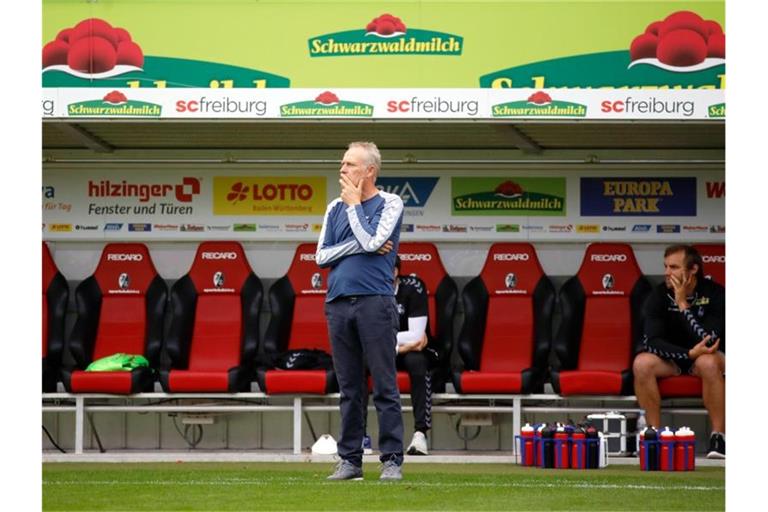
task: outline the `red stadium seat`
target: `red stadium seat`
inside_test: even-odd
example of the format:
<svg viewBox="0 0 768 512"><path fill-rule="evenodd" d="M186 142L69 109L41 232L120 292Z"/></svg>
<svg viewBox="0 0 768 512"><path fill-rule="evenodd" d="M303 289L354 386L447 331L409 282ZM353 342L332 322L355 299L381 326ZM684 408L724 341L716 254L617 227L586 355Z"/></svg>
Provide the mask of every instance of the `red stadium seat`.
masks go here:
<svg viewBox="0 0 768 512"><path fill-rule="evenodd" d="M42 383L44 392L55 392L59 376L64 340L65 319L69 290L65 279L58 269L50 253L48 245L43 241L42 246Z"/></svg>
<svg viewBox="0 0 768 512"><path fill-rule="evenodd" d="M462 293L465 315L464 322L458 340L458 351L464 363L464 370L453 377L456 390L461 393L529 393L542 391L551 339L551 320L555 299L555 289L543 271L533 245L526 243L497 243L492 245L481 273L467 284Z"/></svg>
<svg viewBox="0 0 768 512"><path fill-rule="evenodd" d="M161 382L166 392L234 392L249 391L258 347L259 321L263 290L260 280L253 272L240 243L232 241L201 242L189 272L175 283L171 290L171 323L166 342L166 350L171 361L171 369L161 371Z"/></svg>
<svg viewBox="0 0 768 512"><path fill-rule="evenodd" d="M401 271L403 275L415 275L421 279L426 286L428 294L428 313L430 334L433 339L433 345L438 351L440 357L439 366L432 371L432 390L439 392L444 389L445 382L451 378L450 371L450 356L453 345L453 322L458 293L458 289L456 283L447 273L442 263L437 247L432 243L404 242L399 245L398 255L401 259ZM404 393L410 393L410 380L407 372L401 371L398 375L399 390Z"/></svg>
<svg viewBox="0 0 768 512"><path fill-rule="evenodd" d="M316 245L309 243L299 245L286 275L276 281L269 290L271 316L264 339L264 362L257 371L257 378L262 391L269 394L324 394L337 391L338 385L333 370L317 369L287 370L275 368L274 364L278 355L287 351L307 349L321 350L330 355L331 351L324 309L329 269L320 269L315 262Z"/></svg>
<svg viewBox="0 0 768 512"><path fill-rule="evenodd" d="M167 297L167 286L156 271L147 248L144 244L130 243L112 243L105 246L95 273L80 283L75 292L78 317L70 337L69 346L77 368L63 371L63 382L68 391L76 393L105 393L128 394L152 390L154 382L154 370L158 364L162 342L163 320ZM151 368L140 368L129 371L103 372L89 372L83 371L90 362L116 353L142 355L148 359Z"/></svg>
<svg viewBox="0 0 768 512"><path fill-rule="evenodd" d="M560 292L560 302L562 310L562 320L553 345L558 364L552 370L552 383L556 392L565 395L593 394L600 395L627 395L633 392L631 362L641 343L642 329L642 304L651 287L641 272L631 247L627 244L593 243L588 247L577 275L565 282Z"/></svg>
<svg viewBox="0 0 768 512"><path fill-rule="evenodd" d="M703 270L706 277L725 287L726 282L725 261L725 244L696 244L694 246L702 256L703 262Z"/></svg>
<svg viewBox="0 0 768 512"><path fill-rule="evenodd" d="M658 384L660 394L662 398L702 397L702 381L698 376L688 375L681 375L673 377L659 379Z"/></svg>

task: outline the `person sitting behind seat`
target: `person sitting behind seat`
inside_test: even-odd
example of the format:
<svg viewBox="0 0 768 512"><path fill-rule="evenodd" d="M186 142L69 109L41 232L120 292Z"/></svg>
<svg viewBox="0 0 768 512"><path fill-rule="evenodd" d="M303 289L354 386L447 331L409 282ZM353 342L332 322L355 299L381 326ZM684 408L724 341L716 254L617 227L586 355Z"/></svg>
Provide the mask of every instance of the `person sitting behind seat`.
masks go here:
<svg viewBox="0 0 768 512"><path fill-rule="evenodd" d="M641 407L645 410L647 423L657 428L661 426L660 395L657 379L684 374L696 375L702 379L703 400L713 426L707 457L725 459L725 291L722 286L704 277L702 258L696 249L689 245L673 245L666 249L664 255L664 283L659 284L648 297L644 306L644 335L642 351L636 355L633 365L635 394Z"/></svg>
<svg viewBox="0 0 768 512"><path fill-rule="evenodd" d="M411 398L415 422L413 438L406 452L411 455L428 455L427 440L426 434L431 427L432 384L430 370L439 362L439 355L433 344L433 339L428 334L428 296L426 287L423 281L415 275L400 275L401 261L398 255L395 265L395 292L400 324L397 336L397 368L408 372L411 384Z"/></svg>
<svg viewBox="0 0 768 512"><path fill-rule="evenodd" d="M394 275L395 281L395 295L399 319L399 327L397 335L397 368L408 372L411 384L411 398L415 423L412 440L406 451L409 455L428 455L427 433L431 426L431 413L432 385L430 371L439 360L439 353L430 345L433 340L428 334L428 296L426 286L422 280L414 275L401 275L401 261L398 255L395 261ZM364 450L370 451L370 437L366 434L363 443Z"/></svg>

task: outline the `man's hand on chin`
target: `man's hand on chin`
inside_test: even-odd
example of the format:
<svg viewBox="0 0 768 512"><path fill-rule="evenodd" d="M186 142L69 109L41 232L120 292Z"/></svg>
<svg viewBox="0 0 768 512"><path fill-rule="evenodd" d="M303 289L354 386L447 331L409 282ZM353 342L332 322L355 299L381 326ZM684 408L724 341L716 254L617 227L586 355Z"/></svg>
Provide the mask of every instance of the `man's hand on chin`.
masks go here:
<svg viewBox="0 0 768 512"><path fill-rule="evenodd" d="M341 198L343 202L349 206L354 206L361 203L363 181L362 178L356 186L350 178L345 175L341 175L339 181L341 188L340 198Z"/></svg>

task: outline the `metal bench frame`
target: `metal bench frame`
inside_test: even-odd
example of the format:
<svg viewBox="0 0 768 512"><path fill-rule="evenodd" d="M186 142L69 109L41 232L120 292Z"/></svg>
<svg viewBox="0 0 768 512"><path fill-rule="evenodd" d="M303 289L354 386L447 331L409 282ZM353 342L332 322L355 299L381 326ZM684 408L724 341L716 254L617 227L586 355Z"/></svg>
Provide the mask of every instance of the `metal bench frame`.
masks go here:
<svg viewBox="0 0 768 512"><path fill-rule="evenodd" d="M260 392L207 394L203 393L160 393L154 392L129 395L97 394L42 393L42 412L59 413L75 412L75 454L83 454L86 412L131 412L224 413L247 412L293 412L293 454L301 454L302 418L304 412L321 411L338 411L339 394L315 395L269 395ZM634 396L607 396L585 395L564 397L556 394L537 394L519 395L497 394L477 395L442 393L433 395L432 413L511 413L513 418L513 432L519 433L523 413L583 412L590 413L615 411L627 413L642 413ZM166 400L170 399L216 400L235 399L241 402L253 401L253 404L192 404L172 405L145 403L128 403L137 401ZM676 414L706 415L707 411L701 405L701 399L681 399L694 402L692 407L663 407L664 412ZM610 408L601 403L594 407L570 406L569 401L588 402L612 402ZM269 404L269 399L292 397L292 405ZM93 401L123 398L123 404L88 404ZM542 401L561 402L556 405L525 405ZM410 412L413 407L403 404L403 412ZM410 401L410 395L404 393L401 398ZM60 403L73 400L75 405Z"/></svg>

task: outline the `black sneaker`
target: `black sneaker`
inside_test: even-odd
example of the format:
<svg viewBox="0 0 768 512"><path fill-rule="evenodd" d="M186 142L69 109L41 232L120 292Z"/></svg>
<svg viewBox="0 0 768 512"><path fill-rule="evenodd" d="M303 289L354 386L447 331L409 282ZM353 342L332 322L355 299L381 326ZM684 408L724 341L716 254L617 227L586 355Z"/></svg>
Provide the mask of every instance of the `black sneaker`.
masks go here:
<svg viewBox="0 0 768 512"><path fill-rule="evenodd" d="M725 441L723 436L719 433L713 433L710 439L709 451L706 457L709 459L725 459Z"/></svg>

